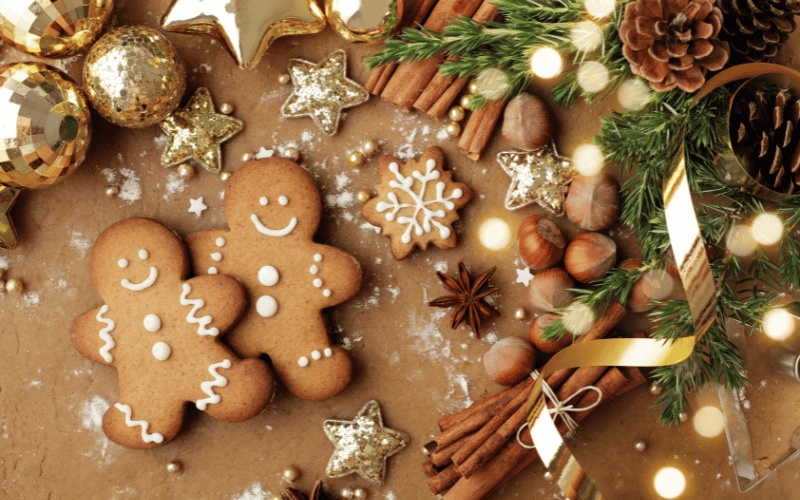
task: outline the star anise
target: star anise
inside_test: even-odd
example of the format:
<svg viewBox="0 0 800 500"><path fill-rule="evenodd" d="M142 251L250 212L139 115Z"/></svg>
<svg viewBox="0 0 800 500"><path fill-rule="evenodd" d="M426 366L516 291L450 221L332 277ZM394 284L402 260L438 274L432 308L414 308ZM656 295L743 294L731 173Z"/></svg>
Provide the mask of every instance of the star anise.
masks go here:
<svg viewBox="0 0 800 500"><path fill-rule="evenodd" d="M454 279L440 272L436 273L446 289L454 294L438 298L429 302L428 306L455 308L450 328L455 329L465 320L477 337L480 338L480 327L482 319L500 316L499 312L485 302L483 298L499 289L498 287L490 287L486 288L488 281L495 271L496 267L492 268L480 275L473 281L462 261L458 263L458 277Z"/></svg>
<svg viewBox="0 0 800 500"><path fill-rule="evenodd" d="M281 493L284 500L327 500L327 496L325 494L322 481L317 480L315 483L309 495L308 496L298 490L290 487L286 489Z"/></svg>

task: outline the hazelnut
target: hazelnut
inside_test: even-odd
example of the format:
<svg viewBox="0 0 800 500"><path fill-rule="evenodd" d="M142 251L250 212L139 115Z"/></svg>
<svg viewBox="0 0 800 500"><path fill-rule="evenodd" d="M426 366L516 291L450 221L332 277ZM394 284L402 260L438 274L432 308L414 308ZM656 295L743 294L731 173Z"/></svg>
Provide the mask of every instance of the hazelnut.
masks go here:
<svg viewBox="0 0 800 500"><path fill-rule="evenodd" d="M610 228L618 221L621 211L619 186L616 180L607 175L600 174L592 176L576 176L572 181L565 204L566 215L571 222L583 229L590 231L596 231Z"/></svg>
<svg viewBox="0 0 800 500"><path fill-rule="evenodd" d="M537 317L531 324L529 330L529 336L535 347L545 353L554 353L571 344L572 340L572 335L565 335L558 339L546 340L541 338L546 327L551 323L560 317L552 313L547 313Z"/></svg>
<svg viewBox="0 0 800 500"><path fill-rule="evenodd" d="M555 309L569 305L575 297L575 293L568 289L575 287L575 282L566 271L559 268L551 268L536 274L528 286L527 291L527 297L531 304L538 308L549 312Z"/></svg>
<svg viewBox="0 0 800 500"><path fill-rule="evenodd" d="M512 146L519 149L531 151L542 148L550 142L554 133L554 122L552 114L546 102L539 97L528 93L522 93L509 101L504 112L502 127L503 138Z"/></svg>
<svg viewBox="0 0 800 500"><path fill-rule="evenodd" d="M671 294L674 288L674 279L667 271L660 269L649 269L643 273L640 279L633 285L628 303L628 307L634 312L638 313L652 310L656 305L652 302L663 300Z"/></svg>
<svg viewBox="0 0 800 500"><path fill-rule="evenodd" d="M498 385L510 386L519 382L529 375L535 365L535 350L533 346L528 340L521 337L512 336L503 339L493 345L485 355L483 361L487 373Z"/></svg>
<svg viewBox="0 0 800 500"><path fill-rule="evenodd" d="M601 278L612 268L616 261L617 249L616 244L611 238L599 233L590 232L579 234L567 247L564 259L566 270L578 281L582 283L589 283Z"/></svg>
<svg viewBox="0 0 800 500"><path fill-rule="evenodd" d="M553 266L563 257L567 241L563 234L557 225L551 221L537 215L531 215L520 224L517 235L518 251L523 261L528 267L536 269L543 269Z"/></svg>

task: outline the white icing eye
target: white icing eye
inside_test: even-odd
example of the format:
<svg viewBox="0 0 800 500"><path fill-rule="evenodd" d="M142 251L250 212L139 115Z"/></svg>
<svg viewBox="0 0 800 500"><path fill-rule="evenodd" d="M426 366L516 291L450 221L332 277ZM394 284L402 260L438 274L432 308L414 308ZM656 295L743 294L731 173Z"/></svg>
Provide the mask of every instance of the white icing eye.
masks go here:
<svg viewBox="0 0 800 500"><path fill-rule="evenodd" d="M265 286L274 286L279 280L279 274L277 270L272 266L263 266L258 273L258 278L260 283Z"/></svg>
<svg viewBox="0 0 800 500"><path fill-rule="evenodd" d="M152 349L152 353L155 358L160 361L164 361L168 359L171 354L171 348L167 343L163 342L158 342L153 345Z"/></svg>
<svg viewBox="0 0 800 500"><path fill-rule="evenodd" d="M129 264L128 260L123 258L118 261L118 266L123 269L127 268L127 267Z"/></svg>
<svg viewBox="0 0 800 500"><path fill-rule="evenodd" d="M279 204L283 206L286 206L289 202L288 198L285 196L280 196L279 199Z"/></svg>
<svg viewBox="0 0 800 500"><path fill-rule="evenodd" d="M261 197L259 201L259 202L261 206L265 206L268 204L268 200L267 197Z"/></svg>
<svg viewBox="0 0 800 500"><path fill-rule="evenodd" d="M226 240L224 238L220 237L218 237L215 242L218 247L222 247L226 244Z"/></svg>
<svg viewBox="0 0 800 500"><path fill-rule="evenodd" d="M147 250L142 249L142 250L139 251L138 255L141 260L146 260L149 256L149 254Z"/></svg>
<svg viewBox="0 0 800 500"><path fill-rule="evenodd" d="M314 255L313 258L315 262L321 262L323 258L324 257L320 254L318 253Z"/></svg>
<svg viewBox="0 0 800 500"><path fill-rule="evenodd" d="M156 332L160 330L162 325L161 320L159 316L155 314L148 314L144 319L144 326L147 331L152 332Z"/></svg>
<svg viewBox="0 0 800 500"><path fill-rule="evenodd" d="M219 252L214 252L216 253L212 253L210 256L213 260L218 262L222 260L222 254Z"/></svg>
<svg viewBox="0 0 800 500"><path fill-rule="evenodd" d="M217 268L212 266L213 267L209 267L208 272L208 274L218 274L218 270Z"/></svg>

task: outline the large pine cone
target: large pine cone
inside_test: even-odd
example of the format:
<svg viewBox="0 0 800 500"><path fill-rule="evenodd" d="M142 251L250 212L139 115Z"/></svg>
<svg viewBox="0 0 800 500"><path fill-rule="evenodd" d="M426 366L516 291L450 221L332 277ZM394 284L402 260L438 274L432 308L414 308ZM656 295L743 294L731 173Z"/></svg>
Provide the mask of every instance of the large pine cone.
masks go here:
<svg viewBox="0 0 800 500"><path fill-rule="evenodd" d="M800 2L796 0L721 0L720 7L723 13L723 26L719 38L726 41L730 44L732 56L738 60L753 62L767 61L776 56L780 48L787 40L789 36L796 28L795 16L800 12Z"/></svg>
<svg viewBox="0 0 800 500"><path fill-rule="evenodd" d="M728 43L717 39L722 25L722 13L712 0L637 0L627 4L623 21L619 28L619 35L623 43L623 54L629 62L632 72L648 80L655 91L664 92L678 87L685 92L694 92L704 84L707 70L717 71L723 68L729 57Z"/></svg>

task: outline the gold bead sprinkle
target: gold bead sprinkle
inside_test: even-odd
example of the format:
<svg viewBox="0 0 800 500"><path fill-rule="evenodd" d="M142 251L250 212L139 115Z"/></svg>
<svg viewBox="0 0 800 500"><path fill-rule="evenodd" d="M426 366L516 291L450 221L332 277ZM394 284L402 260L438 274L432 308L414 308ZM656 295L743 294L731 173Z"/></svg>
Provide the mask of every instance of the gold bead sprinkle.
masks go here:
<svg viewBox="0 0 800 500"><path fill-rule="evenodd" d="M358 488L354 490L353 495L353 499L356 500L366 500L367 496L367 491L361 488Z"/></svg>
<svg viewBox="0 0 800 500"><path fill-rule="evenodd" d="M349 487L346 487L341 490L341 496L343 500L349 500L353 498L354 494L354 493L353 489Z"/></svg>
<svg viewBox="0 0 800 500"><path fill-rule="evenodd" d="M465 109L460 106L455 106L450 109L448 113L448 117L453 121L458 122L462 121L465 117Z"/></svg>
<svg viewBox="0 0 800 500"><path fill-rule="evenodd" d="M359 151L352 151L348 156L348 160L351 165L355 167L361 167L365 161L365 157L363 153Z"/></svg>
<svg viewBox="0 0 800 500"><path fill-rule="evenodd" d="M552 474L548 471L549 472L545 472L543 476L546 481L552 481L554 478Z"/></svg>
<svg viewBox="0 0 800 500"><path fill-rule="evenodd" d="M226 182L230 180L231 174L230 172L222 172L219 177L221 181Z"/></svg>
<svg viewBox="0 0 800 500"><path fill-rule="evenodd" d="M680 422L684 423L688 421L689 417L687 413L685 412L680 412L679 414L679 418Z"/></svg>
<svg viewBox="0 0 800 500"><path fill-rule="evenodd" d="M278 82L282 85L285 85L291 82L291 76L287 73L281 73L278 78Z"/></svg>
<svg viewBox="0 0 800 500"><path fill-rule="evenodd" d="M184 163L178 166L178 174L181 179L186 180L192 179L195 176L196 172L193 166L187 163Z"/></svg>
<svg viewBox="0 0 800 500"><path fill-rule="evenodd" d="M514 313L514 315L515 319L520 320L520 321L526 319L527 315L526 311L525 309L520 307L520 308L516 309Z"/></svg>
<svg viewBox="0 0 800 500"><path fill-rule="evenodd" d="M661 388L656 382L652 383L649 390L651 394L657 396L661 394L662 393L662 389Z"/></svg>
<svg viewBox="0 0 800 500"><path fill-rule="evenodd" d="M454 121L447 124L445 128L446 133L451 137L458 137L461 132L461 127L459 123Z"/></svg>
<svg viewBox="0 0 800 500"><path fill-rule="evenodd" d="M463 109L467 110L471 110L472 109L471 98L469 95L464 95L461 99L460 101L460 105Z"/></svg>
<svg viewBox="0 0 800 500"><path fill-rule="evenodd" d="M242 155L242 161L246 163L252 161L254 158L255 157L253 153L251 152L247 152Z"/></svg>
<svg viewBox="0 0 800 500"><path fill-rule="evenodd" d="M181 471L182 469L182 463L179 461L171 461L167 466L167 471L171 473L177 473Z"/></svg>
<svg viewBox="0 0 800 500"><path fill-rule="evenodd" d="M283 157L292 161L297 162L300 158L300 152L297 148L293 147L288 147L284 149L282 155Z"/></svg>
<svg viewBox="0 0 800 500"><path fill-rule="evenodd" d="M366 140L362 145L362 150L365 155L370 156L374 155L377 151L377 143L373 140Z"/></svg>
<svg viewBox="0 0 800 500"><path fill-rule="evenodd" d="M468 85L468 91L470 94L474 94L478 92L479 90L478 84L476 79L471 79Z"/></svg>
<svg viewBox="0 0 800 500"><path fill-rule="evenodd" d="M107 186L105 189L105 194L109 197L114 197L118 195L119 193L119 188L116 186Z"/></svg>
<svg viewBox="0 0 800 500"><path fill-rule="evenodd" d="M234 109L232 104L225 102L227 103L223 103L220 107L220 112L223 114L228 115L232 113Z"/></svg>
<svg viewBox="0 0 800 500"><path fill-rule="evenodd" d="M10 294L21 294L23 290L23 285L22 281L16 278L12 278L7 281L5 285L6 291Z"/></svg>
<svg viewBox="0 0 800 500"><path fill-rule="evenodd" d="M356 196L359 203L363 204L367 203L370 199L371 198L370 193L364 190L362 190L358 192Z"/></svg>
<svg viewBox="0 0 800 500"><path fill-rule="evenodd" d="M646 442L644 440L640 440L636 442L634 446L635 450L641 452L645 451L645 450L647 446Z"/></svg>
<svg viewBox="0 0 800 500"><path fill-rule="evenodd" d="M296 481L299 477L299 473L294 467L290 467L285 469L282 473L282 478L286 481L290 483Z"/></svg>

